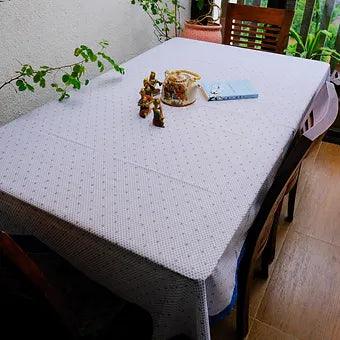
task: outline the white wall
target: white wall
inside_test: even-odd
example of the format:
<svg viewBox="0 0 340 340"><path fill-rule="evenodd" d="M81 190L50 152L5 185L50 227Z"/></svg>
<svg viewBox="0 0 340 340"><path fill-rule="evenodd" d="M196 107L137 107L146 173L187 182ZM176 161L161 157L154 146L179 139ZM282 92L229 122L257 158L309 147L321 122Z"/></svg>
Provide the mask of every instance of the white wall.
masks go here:
<svg viewBox="0 0 340 340"><path fill-rule="evenodd" d="M15 71L21 67L18 61L35 65L60 65L74 61L73 51L76 46L82 43L95 46L96 42L102 39L106 39L110 41L109 53L121 62L125 61L157 44L149 19L139 6L130 5L130 0L12 0L0 4L0 84L12 77ZM14 89L10 86L0 91L0 125L5 123L30 110L56 97L51 89L40 90L33 94L28 92L16 94ZM189 9L189 0L182 0L183 5L187 8L182 18L186 18Z"/></svg>

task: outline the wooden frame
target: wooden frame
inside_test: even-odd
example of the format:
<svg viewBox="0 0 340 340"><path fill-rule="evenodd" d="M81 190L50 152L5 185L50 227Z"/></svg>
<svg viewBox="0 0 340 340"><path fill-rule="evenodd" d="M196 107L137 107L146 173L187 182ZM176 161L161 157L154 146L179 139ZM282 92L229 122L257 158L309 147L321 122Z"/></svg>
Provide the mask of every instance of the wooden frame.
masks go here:
<svg viewBox="0 0 340 340"><path fill-rule="evenodd" d="M75 326L76 322L74 317L68 308L63 296L56 287L52 284L48 280L41 269L15 241L11 236L0 229L0 251L15 265L37 290L41 292L45 298L53 308L61 317L63 324L70 330L74 337L79 337Z"/></svg>
<svg viewBox="0 0 340 340"><path fill-rule="evenodd" d="M106 332L111 326L111 321L120 318L130 316L134 317L134 306L117 297L105 288L94 282L87 277L54 252L32 236L24 235L11 235L1 230L0 224L0 254L8 259L23 275L31 285L39 294L52 308L56 313L65 328L68 338L77 339L84 338L89 339ZM89 298L89 301L83 297Z"/></svg>
<svg viewBox="0 0 340 340"><path fill-rule="evenodd" d="M255 6L249 6L230 3L225 2L223 6L224 17L223 40L223 44L226 44L235 46L268 51L276 53L283 53L286 47L288 41L290 28L294 13L294 10L267 8L263 8Z"/></svg>
<svg viewBox="0 0 340 340"><path fill-rule="evenodd" d="M287 186L299 168L302 161L311 148L335 121L337 114L338 105L334 87L331 83L327 83L326 88L329 100L327 105L323 109L323 113L315 124L306 130L301 134L297 134L293 142L293 146L288 152L264 201L256 218L247 235L239 265L237 275L238 292L237 311L237 330L239 338L243 338L248 334L249 314L249 298L251 283L257 261L261 257L261 271L262 277L267 278L268 274L268 267L275 257L276 231L283 198L287 190ZM313 107L310 112L312 115Z"/></svg>

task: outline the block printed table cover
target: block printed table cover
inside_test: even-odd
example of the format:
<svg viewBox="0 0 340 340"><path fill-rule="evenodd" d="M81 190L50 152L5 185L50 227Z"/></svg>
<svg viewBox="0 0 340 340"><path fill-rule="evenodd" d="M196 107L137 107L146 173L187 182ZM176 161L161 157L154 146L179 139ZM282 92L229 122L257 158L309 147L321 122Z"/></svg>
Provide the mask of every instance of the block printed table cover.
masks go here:
<svg viewBox="0 0 340 340"><path fill-rule="evenodd" d="M176 38L146 52L126 63L126 75L119 76L109 72L93 80L89 86L63 103L51 102L0 128L0 222L9 228L14 226L21 232L31 233L50 246L89 276L121 296L146 308L152 314L154 325L154 339L165 339L183 332L195 339L209 339L209 315L219 314L230 302L234 287L237 262L247 230L251 225L297 128L313 97L329 76L329 66L323 63L239 48ZM142 80L153 69L161 79L166 69L189 69L201 74L205 80L224 79L249 79L259 93L258 99L217 102L207 102L199 92L196 104L183 108L163 107L166 117L166 129L152 126L152 116L144 120L139 117L137 104Z"/></svg>

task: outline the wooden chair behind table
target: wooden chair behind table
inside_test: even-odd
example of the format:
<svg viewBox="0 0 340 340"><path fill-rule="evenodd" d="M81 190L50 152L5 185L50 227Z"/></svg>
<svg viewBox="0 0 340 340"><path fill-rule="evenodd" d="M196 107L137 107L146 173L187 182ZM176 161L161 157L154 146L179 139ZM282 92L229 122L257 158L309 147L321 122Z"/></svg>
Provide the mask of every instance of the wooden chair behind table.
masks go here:
<svg viewBox="0 0 340 340"><path fill-rule="evenodd" d="M152 325L151 318L146 312L114 295L105 288L92 281L62 258L44 245L34 237L21 235L10 235L0 229L0 254L6 258L14 267L20 271L42 299L43 299L53 308L67 332L67 337L74 339L84 338L89 339L119 338L138 337L143 340L150 338L152 333ZM48 336L53 336L53 328ZM131 322L135 329L131 331ZM58 325L54 326L58 329Z"/></svg>
<svg viewBox="0 0 340 340"><path fill-rule="evenodd" d="M303 119L301 123L300 128L298 133L302 134L312 128L322 118L325 111L329 110L328 105L331 105L328 100L329 96L328 89L325 85L324 87L322 87L313 100L310 108L307 112L307 115ZM288 211L286 219L287 222L292 222L294 217L295 204L298 184L300 174L301 164L295 172L287 187L285 195L288 195ZM282 205L280 205L279 209L282 210ZM322 138L318 138L320 143ZM316 143L315 147L320 145Z"/></svg>
<svg viewBox="0 0 340 340"><path fill-rule="evenodd" d="M272 185L268 192L253 224L248 232L244 246L238 269L237 279L238 291L237 314L237 332L240 338L244 338L248 332L249 306L249 292L251 283L255 269L255 264L261 259L261 268L260 273L263 278L268 278L268 266L273 261L275 254L275 248L277 224L280 211L280 207L287 190L287 186L295 175L299 168L303 159L312 147L323 135L336 119L338 107L337 98L333 84L327 83L322 91L320 95L322 96L326 93L328 98L322 106L320 101L316 100L317 107L312 107L306 120L309 120L316 115L312 108L319 108L318 118L311 127L306 123L304 130L296 136L292 145L279 169Z"/></svg>
<svg viewBox="0 0 340 340"><path fill-rule="evenodd" d="M226 0L222 4L223 44L267 51L282 54L286 48L289 36L289 32L294 13L294 10L267 8L253 6L241 5L230 3Z"/></svg>

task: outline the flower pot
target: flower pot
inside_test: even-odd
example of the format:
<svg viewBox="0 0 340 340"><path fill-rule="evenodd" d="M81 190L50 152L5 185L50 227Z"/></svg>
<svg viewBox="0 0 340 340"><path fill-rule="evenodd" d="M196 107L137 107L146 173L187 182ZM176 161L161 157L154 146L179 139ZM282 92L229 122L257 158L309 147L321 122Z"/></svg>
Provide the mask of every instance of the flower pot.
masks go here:
<svg viewBox="0 0 340 340"><path fill-rule="evenodd" d="M194 22L185 22L185 25L181 35L181 37L186 38L216 43L222 43L222 26L219 24L214 23L214 24L205 25L201 25Z"/></svg>

